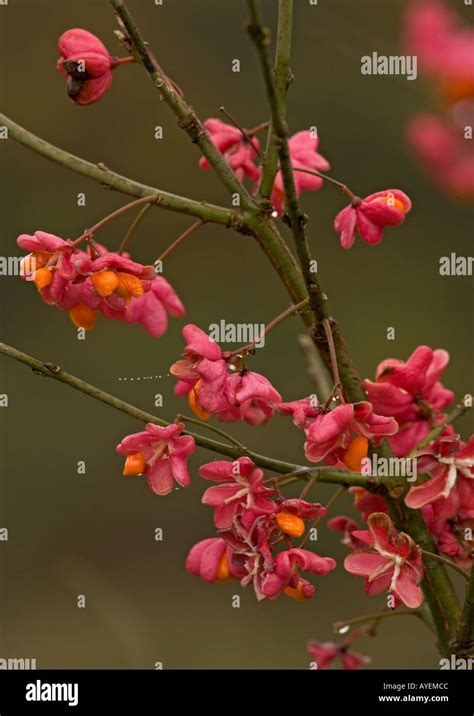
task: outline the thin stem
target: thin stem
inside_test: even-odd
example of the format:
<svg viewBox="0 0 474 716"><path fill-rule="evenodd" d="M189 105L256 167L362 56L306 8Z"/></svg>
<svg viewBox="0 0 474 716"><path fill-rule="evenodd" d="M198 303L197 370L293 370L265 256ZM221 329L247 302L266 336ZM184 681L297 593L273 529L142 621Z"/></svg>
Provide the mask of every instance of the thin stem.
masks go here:
<svg viewBox="0 0 474 716"><path fill-rule="evenodd" d="M265 336L278 325L288 317L308 304L309 298L302 301L289 307L265 326L263 333L256 338L255 341L249 343L242 347L231 352L225 352L225 359L228 360L235 356L241 355L243 353L248 353L253 351L255 347L262 339Z"/></svg>
<svg viewBox="0 0 474 716"><path fill-rule="evenodd" d="M460 566L451 560L439 554L434 553L423 549L420 550L422 554L430 559L436 560L446 565L455 570L465 578L468 582L470 576L468 572Z"/></svg>
<svg viewBox="0 0 474 716"><path fill-rule="evenodd" d="M131 202L121 207L107 215L89 229L84 232L80 237L73 241L73 245L77 245L84 240L93 237L96 232L100 230L104 226L122 214L144 204L153 204L159 202L159 195L152 197L144 197Z"/></svg>
<svg viewBox="0 0 474 716"><path fill-rule="evenodd" d="M225 208L179 196L138 182L114 172L102 164L95 164L74 155L40 138L14 122L5 115L0 112L0 124L8 129L8 136L28 148L62 166L98 182L107 187L135 197L155 196L159 195L160 199L155 204L161 208L196 217L206 221L214 222L238 229L243 226L243 218L240 212L235 212Z"/></svg>
<svg viewBox="0 0 474 716"><path fill-rule="evenodd" d="M140 211L132 223L122 241L119 247L118 252L120 254L124 253L129 241L144 218L152 206L152 203L147 203Z"/></svg>
<svg viewBox="0 0 474 716"><path fill-rule="evenodd" d="M261 161L262 155L258 147L253 140L251 134L244 129L236 120L225 108L226 107L220 106L220 111L231 123L235 127L239 130L243 138L253 149Z"/></svg>
<svg viewBox="0 0 474 716"><path fill-rule="evenodd" d="M114 58L115 67L116 66L122 65L124 64L135 63L136 61L134 57L132 56L127 56L129 57Z"/></svg>
<svg viewBox="0 0 474 716"><path fill-rule="evenodd" d="M235 438L229 434L213 425L192 417L184 415L179 413L176 418L181 422L190 423L213 432L223 437L231 443L236 446L241 450L246 452L247 448L239 441Z"/></svg>
<svg viewBox="0 0 474 716"><path fill-rule="evenodd" d="M198 229L206 222L199 220L193 224L178 237L160 256L156 261L162 261L176 249L181 243Z"/></svg>
<svg viewBox="0 0 474 716"><path fill-rule="evenodd" d="M401 616L414 616L421 619L421 615L415 610L404 610L396 609L398 610L385 611L366 615L345 620L340 620L334 623L333 628L336 633L340 633L340 630L345 627L368 623L374 621L379 622L384 619Z"/></svg>
<svg viewBox="0 0 474 716"><path fill-rule="evenodd" d="M268 128L270 123L267 121L268 122L263 122L253 128L249 130L248 129L248 134L251 138L255 136L262 131L263 131Z"/></svg>
<svg viewBox="0 0 474 716"><path fill-rule="evenodd" d="M318 482L329 483L335 483L347 486L358 486L372 492L376 486L372 483L364 476L359 473L352 473L347 471L330 469L330 471L314 469L308 469L300 468L289 474L293 475L287 478L286 473L283 478L279 478L279 485L282 487L293 484L301 479L311 479L316 476Z"/></svg>
<svg viewBox="0 0 474 716"><path fill-rule="evenodd" d="M340 395L341 385L340 383L335 383L329 394L324 402L321 407L321 412L326 412L330 405L333 400Z"/></svg>
<svg viewBox="0 0 474 716"><path fill-rule="evenodd" d="M4 343L0 343L0 353L17 361L31 368L34 373L50 378L67 385L143 423L151 423L166 427L172 423L144 411L100 389L65 371L55 364L41 361ZM282 461L258 454L251 450L215 441L190 431L183 431L183 434L193 437L197 445L208 450L236 459L242 456L249 456L257 466L279 474L293 473L297 471L305 471L304 467ZM326 473L320 477L320 481L332 484L340 482L341 478L346 480L347 484L358 484L357 480L353 483L347 478L348 474L341 471L333 471L333 473Z"/></svg>
<svg viewBox="0 0 474 716"><path fill-rule="evenodd" d="M318 171L309 170L301 168L293 167L293 171L305 173L319 177L341 189L346 195L350 198L351 202L356 200L357 198L349 188L342 182L338 181L333 178Z"/></svg>
<svg viewBox="0 0 474 716"><path fill-rule="evenodd" d="M303 488L299 496L300 501L301 500L305 499L306 496L310 491L314 484L317 480L317 475L315 475L308 480L306 484ZM280 488L280 486L278 480L276 481Z"/></svg>
<svg viewBox="0 0 474 716"><path fill-rule="evenodd" d="M324 516L328 514L332 507L339 498L346 492L346 486L341 486L332 496L326 505L326 512ZM321 518L321 516L315 518L307 530L306 534L300 544L298 548L303 548L307 542L312 529L314 529L318 524Z"/></svg>

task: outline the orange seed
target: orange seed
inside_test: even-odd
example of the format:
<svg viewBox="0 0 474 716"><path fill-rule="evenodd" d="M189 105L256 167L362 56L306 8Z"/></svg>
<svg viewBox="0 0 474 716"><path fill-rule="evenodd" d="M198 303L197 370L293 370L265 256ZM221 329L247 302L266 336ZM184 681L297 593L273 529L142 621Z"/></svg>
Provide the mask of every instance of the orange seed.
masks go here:
<svg viewBox="0 0 474 716"><path fill-rule="evenodd" d="M231 576L229 563L225 550L219 563L216 574L216 581L223 582L229 580Z"/></svg>
<svg viewBox="0 0 474 716"><path fill-rule="evenodd" d="M305 601L305 598L302 587L302 582L300 581L296 588L291 587L287 587L282 591L285 595L297 601Z"/></svg>
<svg viewBox="0 0 474 716"><path fill-rule="evenodd" d="M276 521L280 530L289 536L299 538L304 534L305 528L305 523L301 518L288 512L279 512L276 517Z"/></svg>
<svg viewBox="0 0 474 716"><path fill-rule="evenodd" d="M102 271L93 273L91 279L97 294L102 297L107 297L113 293L119 284L119 279L117 275L114 271Z"/></svg>
<svg viewBox="0 0 474 716"><path fill-rule="evenodd" d="M88 305L81 301L80 301L69 310L69 315L72 322L77 328L82 328L88 331L93 329L97 319L97 315L95 310L90 308Z"/></svg>
<svg viewBox="0 0 474 716"><path fill-rule="evenodd" d="M197 402L199 397L201 384L201 382L199 379L195 385L188 394L188 403L190 407L193 412L199 419L204 420L208 420L211 415L211 413L204 411L198 406Z"/></svg>
<svg viewBox="0 0 474 716"><path fill-rule="evenodd" d="M52 283L53 279L52 270L45 268L41 268L35 271L33 280L38 291L41 291Z"/></svg>
<svg viewBox="0 0 474 716"><path fill-rule="evenodd" d="M348 469L354 472L360 472L362 465L362 460L367 457L368 449L368 439L364 436L357 436L352 441L343 456L343 461Z"/></svg>
<svg viewBox="0 0 474 716"><path fill-rule="evenodd" d="M144 457L142 453L138 452L127 456L124 466L123 475L128 476L137 476L143 474L145 467L146 462Z"/></svg>

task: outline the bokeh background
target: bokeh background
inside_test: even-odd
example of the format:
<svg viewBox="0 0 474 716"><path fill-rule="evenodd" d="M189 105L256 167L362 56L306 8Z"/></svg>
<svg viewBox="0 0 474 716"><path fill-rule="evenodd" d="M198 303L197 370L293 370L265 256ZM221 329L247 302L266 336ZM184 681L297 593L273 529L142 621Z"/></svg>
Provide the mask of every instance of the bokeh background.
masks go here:
<svg viewBox="0 0 474 716"><path fill-rule="evenodd" d="M211 586L185 573L184 561L191 544L214 534L211 510L199 504L206 483L197 476L197 466L217 457L199 449L191 461L192 486L163 498L152 495L143 479L123 479L115 446L123 436L141 428L134 420L63 386L34 375L22 365L0 359L0 392L9 394L9 406L0 410L1 485L0 524L9 528L9 541L0 543L0 657L36 658L39 668L154 668L155 661L167 668L307 668L306 641L332 639L332 622L379 610L385 601L363 596L362 581L340 570L319 581L316 599L302 604L285 598L258 604L250 588L242 591L236 583ZM397 54L405 2L392 0L320 0L317 6L297 0L288 124L293 132L316 124L321 138L320 152L332 162L332 173L362 195L387 187L400 187L414 199L414 208L402 228L387 231L379 248L358 243L349 253L341 249L331 221L345 200L333 187L303 196L304 209L310 214L309 237L333 314L338 317L362 375L371 377L379 360L389 356L406 358L419 343L448 349L452 358L443 381L460 396L472 391L472 336L470 278L439 276L439 258L452 252L468 256L472 238L472 210L437 194L405 148L404 129L411 114L436 105L428 84L399 77L369 77L360 75L360 57L368 53ZM0 9L1 108L12 118L53 143L153 186L228 206L229 199L215 177L198 169L198 155L140 68L128 65L116 73L110 92L98 105L77 108L67 99L63 80L55 68L57 37L69 27L83 27L98 34L114 54L122 54L113 35L115 20L106 0L64 3L59 0L16 0ZM65 313L41 303L33 287L14 277L1 277L2 339L152 412L156 393L164 395L163 418L188 408L174 397L167 369L182 351L181 322L173 320L165 337L152 340L141 328L100 320L85 341L79 341ZM166 71L181 85L202 118L216 115L222 104L248 128L265 120L268 114L253 48L244 30L245 2L212 0L164 0L162 7L149 0L129 0L129 7ZM165 273L187 305L188 319L205 328L215 321L265 323L288 305L288 298L254 240L208 225L167 261ZM72 238L128 199L53 164L11 141L1 141L1 255L18 255L15 236L40 229ZM413 618L386 620L377 639L364 639L357 649L373 657L372 668L437 667L438 658L431 635ZM251 364L267 375L289 401L312 391L297 342L301 323L294 317L273 333ZM301 463L303 436L287 419L276 418L263 428L234 427L234 434L260 452ZM133 242L133 257L148 264L190 223L189 219L156 209L150 212ZM317 552L343 559L345 553L334 534L321 525ZM117 249L131 216L107 226L99 239ZM314 499L326 502L334 489L322 485L313 491ZM263 3L269 24L274 25L276 1ZM351 514L350 498L343 498L336 511ZM388 325L396 328L396 341L385 339ZM163 126L164 140L154 140L155 126ZM77 207L77 193L86 193L86 206ZM77 474L77 461L86 461L86 475ZM232 609L233 594L241 594L241 607ZM164 529L164 541L154 541L156 527ZM232 73L232 60L241 61L241 73ZM86 608L77 608L77 595L86 596ZM462 419L460 430L469 431L469 418ZM470 9L455 3L467 17Z"/></svg>

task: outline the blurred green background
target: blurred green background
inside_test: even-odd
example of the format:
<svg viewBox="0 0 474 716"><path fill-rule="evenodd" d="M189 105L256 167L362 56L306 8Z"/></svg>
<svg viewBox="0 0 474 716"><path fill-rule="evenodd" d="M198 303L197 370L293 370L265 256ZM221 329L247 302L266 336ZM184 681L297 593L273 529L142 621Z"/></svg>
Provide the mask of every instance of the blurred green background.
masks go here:
<svg viewBox="0 0 474 716"><path fill-rule="evenodd" d="M0 657L36 657L38 667L154 668L155 661L167 668L307 668L306 641L331 639L333 621L379 610L385 600L364 597L362 581L341 569L318 581L317 597L303 605L286 598L258 604L251 589L241 590L237 583L211 586L186 574L183 566L188 549L199 540L214 534L211 509L199 504L206 484L197 474L198 465L218 457L200 449L191 461L192 486L163 498L152 495L143 479L124 479L115 446L123 436L141 429L139 423L59 384L39 378L18 363L0 359L0 391L9 395L9 406L0 410L2 470L0 524L9 528L9 541L0 543ZM310 217L309 236L332 312L339 319L362 376L372 377L378 361L389 356L406 358L419 343L448 349L452 357L443 382L461 396L472 391L472 336L470 278L438 276L438 259L452 251L467 257L472 242L472 210L439 196L406 151L403 136L407 119L432 105L431 88L420 77L415 83L402 77L369 77L360 75L360 57L368 53L398 54L404 2L391 0L320 0L317 6L297 0L288 124L293 132L316 124L321 138L320 152L331 161L333 174L362 196L382 188L399 187L411 196L415 204L403 227L387 231L380 247L371 248L359 241L351 251L342 251L331 222L346 200L330 186L302 198ZM215 177L198 169L198 155L140 68L126 65L115 74L111 90L98 105L77 108L67 99L63 80L55 68L57 37L69 27L83 27L99 35L113 54L122 54L113 35L115 20L106 0L64 3L59 0L16 0L0 9L1 109L19 123L64 148L144 182L180 194L228 205L229 199ZM174 397L167 369L182 351L181 322L173 320L166 336L152 340L141 328L100 320L85 341L79 341L65 313L43 304L32 287L13 277L1 277L2 339L152 412L156 392L165 396L161 416L171 419L188 405ZM246 11L244 1L167 0L159 7L151 0L129 0L129 7L166 71L180 84L201 117L216 116L222 104L249 128L265 120L268 114L253 48L244 29ZM217 321L265 323L288 305L288 297L254 240L208 225L166 262L165 273L187 306L187 319L205 328ZM53 164L11 141L0 141L2 256L18 255L16 235L42 229L71 239L128 199ZM438 658L431 635L413 618L386 620L377 639L365 639L356 648L372 657L374 668L437 667ZM302 327L295 317L273 332L251 365L268 376L288 401L312 392L296 339ZM303 435L286 420L277 417L266 427L235 426L234 434L262 453L301 463ZM191 221L158 208L150 213L133 241L133 258L150 263ZM322 524L316 551L343 560L346 551ZM132 217L109 224L99 239L116 249ZM334 489L321 485L311 495L325 503ZM263 3L269 23L274 24L276 1ZM351 513L350 498L343 498L334 513ZM387 326L396 328L396 341L386 341ZM164 140L154 140L155 126L163 126ZM86 207L77 207L77 193L86 193ZM231 608L233 594L241 595L241 608ZM77 461L86 462L86 475L77 475ZM153 539L157 527L164 529L163 543ZM79 594L86 596L86 609L76 607ZM241 61L241 73L232 73L232 60ZM466 433L470 426L466 417L459 427ZM162 376L139 382L138 376Z"/></svg>

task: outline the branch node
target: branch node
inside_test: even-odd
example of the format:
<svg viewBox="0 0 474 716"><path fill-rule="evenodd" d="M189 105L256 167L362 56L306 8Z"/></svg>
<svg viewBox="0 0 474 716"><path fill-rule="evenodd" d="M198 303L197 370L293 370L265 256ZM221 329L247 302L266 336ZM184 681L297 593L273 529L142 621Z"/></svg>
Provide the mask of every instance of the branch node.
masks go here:
<svg viewBox="0 0 474 716"><path fill-rule="evenodd" d="M61 370L60 366L57 365L49 362L45 363L44 362L44 367L49 371L52 373L57 375Z"/></svg>

